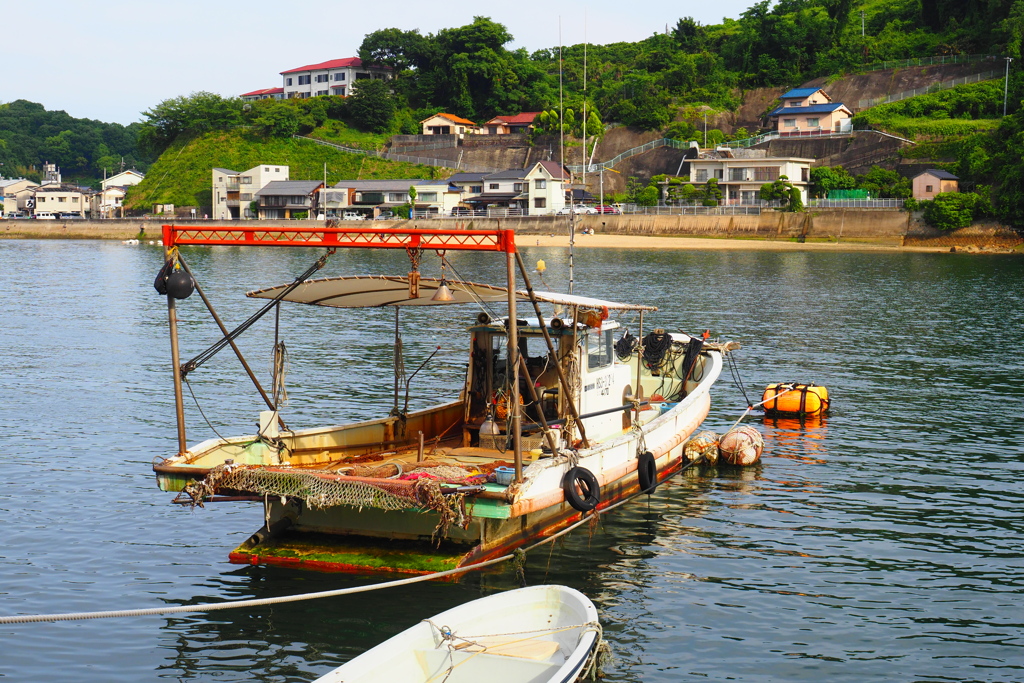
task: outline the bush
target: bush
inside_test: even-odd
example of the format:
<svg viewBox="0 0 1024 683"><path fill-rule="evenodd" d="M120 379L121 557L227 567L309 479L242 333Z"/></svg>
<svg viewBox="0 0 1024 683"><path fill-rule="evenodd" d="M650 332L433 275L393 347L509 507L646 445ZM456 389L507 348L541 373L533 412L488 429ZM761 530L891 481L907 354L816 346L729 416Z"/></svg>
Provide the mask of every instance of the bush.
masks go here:
<svg viewBox="0 0 1024 683"><path fill-rule="evenodd" d="M924 212L924 218L927 223L941 230L951 230L968 226L973 222L974 210L979 198L975 193L963 193L949 192L937 194L932 201L925 203Z"/></svg>

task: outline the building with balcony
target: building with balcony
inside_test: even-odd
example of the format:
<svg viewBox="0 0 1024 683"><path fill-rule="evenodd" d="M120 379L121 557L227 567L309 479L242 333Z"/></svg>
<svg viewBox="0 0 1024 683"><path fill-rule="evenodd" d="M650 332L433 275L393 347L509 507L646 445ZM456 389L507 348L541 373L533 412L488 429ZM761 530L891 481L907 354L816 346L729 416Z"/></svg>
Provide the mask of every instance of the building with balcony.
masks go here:
<svg viewBox="0 0 1024 683"><path fill-rule="evenodd" d="M45 184L36 188L32 192L32 196L26 203L30 203L33 214L48 213L58 216L62 214L73 214L84 218L90 209L90 197L93 192L89 189L61 182Z"/></svg>
<svg viewBox="0 0 1024 683"><path fill-rule="evenodd" d="M691 182L696 185L703 185L713 178L717 180L718 187L722 192L724 203L755 205L760 203L760 189L762 185L774 182L784 175L799 190L803 201L807 202L810 183L809 172L813 159L790 157L767 157L723 158L710 157L690 160Z"/></svg>
<svg viewBox="0 0 1024 683"><path fill-rule="evenodd" d="M347 96L352 93L353 88L358 88L358 81L366 79L387 80L393 77L393 71L390 67L377 65L365 64L357 57L338 59L303 66L281 72L283 80L282 98L306 98L327 95Z"/></svg>
<svg viewBox="0 0 1024 683"><path fill-rule="evenodd" d="M316 218L319 208L320 195L325 183L321 181L271 181L253 194L254 199L257 203L258 218L262 220L275 219Z"/></svg>
<svg viewBox="0 0 1024 683"><path fill-rule="evenodd" d="M326 217L342 217L347 213L359 213L368 218L374 218L402 206L408 206L410 201L409 187L415 188L417 194L412 208L419 215L448 215L454 207L458 205L462 196L462 189L445 180L400 179L396 180L343 180L327 190L325 203Z"/></svg>
<svg viewBox="0 0 1024 683"><path fill-rule="evenodd" d="M513 169L485 175L481 178L482 192L478 195L464 197L463 203L475 209L505 209L521 211L525 215L548 215L556 213L565 206L565 190L570 180L570 175L560 163L551 161L541 161L523 169ZM456 174L470 176L476 174Z"/></svg>
<svg viewBox="0 0 1024 683"><path fill-rule="evenodd" d="M797 88L789 91L782 96L782 104L767 115L774 128L782 135L844 133L852 131L852 111L842 103L834 103L825 91L819 88Z"/></svg>
<svg viewBox="0 0 1024 683"><path fill-rule="evenodd" d="M256 193L272 181L289 181L289 166L264 164L242 172L221 168L212 168L212 218L217 220L252 219L257 217L258 212L253 210L252 204L256 199Z"/></svg>
<svg viewBox="0 0 1024 683"><path fill-rule="evenodd" d="M31 207L34 190L39 187L35 182L23 178L9 179L0 179L0 203L2 203L2 216L8 217L31 214Z"/></svg>

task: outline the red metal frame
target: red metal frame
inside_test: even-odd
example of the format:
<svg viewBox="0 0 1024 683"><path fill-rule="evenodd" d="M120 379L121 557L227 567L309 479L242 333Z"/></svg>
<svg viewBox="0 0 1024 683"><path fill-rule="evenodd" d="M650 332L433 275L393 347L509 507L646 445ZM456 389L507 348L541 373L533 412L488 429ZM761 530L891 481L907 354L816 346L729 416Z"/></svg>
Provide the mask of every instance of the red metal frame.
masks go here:
<svg viewBox="0 0 1024 683"><path fill-rule="evenodd" d="M170 224L162 226L164 246L168 248L185 245L266 246L345 248L377 248L488 251L515 253L514 230L464 230L332 227L288 227L182 226Z"/></svg>

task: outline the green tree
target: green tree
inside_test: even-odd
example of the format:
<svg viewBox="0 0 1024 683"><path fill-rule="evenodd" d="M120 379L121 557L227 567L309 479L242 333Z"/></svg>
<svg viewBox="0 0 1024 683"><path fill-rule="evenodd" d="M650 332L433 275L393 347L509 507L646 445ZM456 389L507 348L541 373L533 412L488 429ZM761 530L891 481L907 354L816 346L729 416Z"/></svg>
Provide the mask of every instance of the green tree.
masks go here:
<svg viewBox="0 0 1024 683"><path fill-rule="evenodd" d="M253 121L253 126L257 133L266 137L289 137L297 133L299 129L299 115L296 109L290 106L275 106L268 109Z"/></svg>
<svg viewBox="0 0 1024 683"><path fill-rule="evenodd" d="M830 167L823 166L810 168L811 193L816 197L822 198L827 196L831 190L848 190L855 189L857 185L856 179L852 176L841 166Z"/></svg>
<svg viewBox="0 0 1024 683"><path fill-rule="evenodd" d="M396 110L394 99L389 90L387 82L383 80L367 80L359 81L354 90L353 94L348 97L347 106L349 115L353 123L361 129L378 133L384 133L390 129Z"/></svg>
<svg viewBox="0 0 1024 683"><path fill-rule="evenodd" d="M910 181L896 172L878 166L874 166L865 174L857 176L857 182L858 188L868 190L873 198L905 198L913 195Z"/></svg>
<svg viewBox="0 0 1024 683"><path fill-rule="evenodd" d="M760 199L766 201L779 201L778 211L797 212L803 210L803 205L799 190L791 183L786 175L780 175L776 181L762 185L760 189Z"/></svg>
<svg viewBox="0 0 1024 683"><path fill-rule="evenodd" d="M408 207L409 215L411 215L415 208L416 201L418 194L415 186L410 186L408 190L408 201L407 205Z"/></svg>
<svg viewBox="0 0 1024 683"><path fill-rule="evenodd" d="M181 136L196 136L216 130L227 130L242 123L243 103L239 98L224 98L217 94L206 92L198 92L186 97L182 96L166 100L151 109L143 113L146 118L139 131L139 146L155 155L159 155Z"/></svg>
<svg viewBox="0 0 1024 683"><path fill-rule="evenodd" d="M715 178L709 178L701 191L701 198L703 206L715 206L719 205L724 195L718 185L718 180Z"/></svg>
<svg viewBox="0 0 1024 683"><path fill-rule="evenodd" d="M974 210L979 198L975 193L964 193L950 192L937 194L933 200L924 203L924 218L927 223L942 230L950 230L969 226L974 220Z"/></svg>

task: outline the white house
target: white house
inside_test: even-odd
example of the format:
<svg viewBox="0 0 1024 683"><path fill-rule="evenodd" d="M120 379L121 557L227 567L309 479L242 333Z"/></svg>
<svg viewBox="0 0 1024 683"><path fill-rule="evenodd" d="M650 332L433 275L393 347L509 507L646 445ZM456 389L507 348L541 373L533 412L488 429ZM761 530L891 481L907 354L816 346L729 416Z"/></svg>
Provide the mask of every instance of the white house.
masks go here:
<svg viewBox="0 0 1024 683"><path fill-rule="evenodd" d="M519 210L528 215L547 215L556 213L565 206L565 190L570 178L569 174L559 163L551 161L540 161L525 169L512 169L486 175L481 179L482 191L479 195L465 197L462 202L477 209L500 208Z"/></svg>
<svg viewBox="0 0 1024 683"><path fill-rule="evenodd" d="M757 157L753 158L710 158L694 159L689 161L691 171L690 176L692 184L702 185L712 178L716 179L725 204L758 204L760 200L760 189L762 185L776 181L783 175L799 190L803 201L807 202L810 183L809 172L813 159L790 157Z"/></svg>
<svg viewBox="0 0 1024 683"><path fill-rule="evenodd" d="M284 88L279 87L269 88L260 89L242 94L239 99L248 102L266 99L284 99Z"/></svg>
<svg viewBox="0 0 1024 683"><path fill-rule="evenodd" d="M33 214L50 213L56 216L63 214L74 214L84 217L89 210L89 198L92 192L87 189L64 183L49 183L34 189L32 194Z"/></svg>
<svg viewBox="0 0 1024 683"><path fill-rule="evenodd" d="M0 179L0 202L2 202L2 215L6 217L31 212L31 200L38 185L32 181L22 178L15 179Z"/></svg>
<svg viewBox="0 0 1024 683"><path fill-rule="evenodd" d="M454 207L459 205L462 194L461 189L446 180L401 179L397 180L342 180L326 192L327 217L343 216L346 209L372 217L408 204L410 200L409 189L414 186L417 194L413 208L418 213L448 215Z"/></svg>
<svg viewBox="0 0 1024 683"><path fill-rule="evenodd" d="M93 194L90 198L90 218L112 218L123 217L123 201L126 194L124 187L112 186L103 189Z"/></svg>
<svg viewBox="0 0 1024 683"><path fill-rule="evenodd" d="M127 187L137 185L145 178L144 174L134 170L127 170L103 180L101 184L101 189L106 189L112 187Z"/></svg>
<svg viewBox="0 0 1024 683"><path fill-rule="evenodd" d="M289 181L289 167L284 165L263 164L242 172L221 168L212 168L212 217L216 220L249 219L256 218L257 214L251 210L251 203L256 200L256 193L272 181Z"/></svg>
<svg viewBox="0 0 1024 683"><path fill-rule="evenodd" d="M328 95L348 96L359 80L370 79L386 80L392 77L393 71L390 67L364 64L360 58L337 59L303 66L281 72L283 80L283 98L305 98Z"/></svg>

